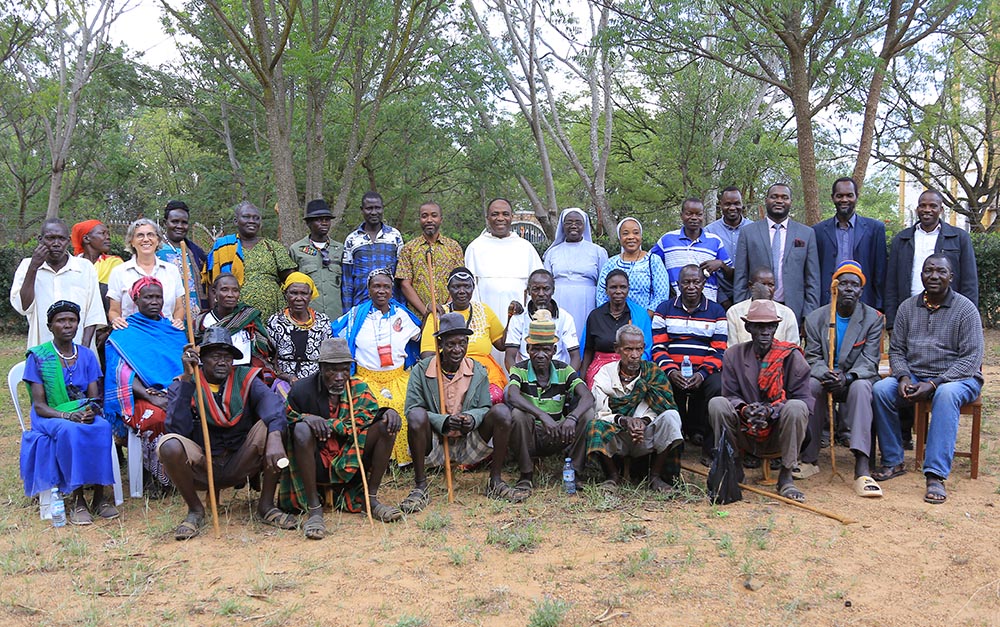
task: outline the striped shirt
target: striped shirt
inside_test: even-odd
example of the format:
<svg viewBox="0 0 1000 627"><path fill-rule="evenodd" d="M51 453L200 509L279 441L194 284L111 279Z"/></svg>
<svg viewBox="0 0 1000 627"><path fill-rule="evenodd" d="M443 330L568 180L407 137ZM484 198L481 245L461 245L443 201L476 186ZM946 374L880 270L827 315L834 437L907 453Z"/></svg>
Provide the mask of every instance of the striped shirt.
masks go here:
<svg viewBox="0 0 1000 627"><path fill-rule="evenodd" d="M937 309L930 309L924 302L922 292L902 302L897 312L889 346L889 364L894 377L910 376L923 380L931 379L938 385L970 378L983 382L982 367L984 355L984 339L981 317L976 305L952 288Z"/></svg>
<svg viewBox="0 0 1000 627"><path fill-rule="evenodd" d="M649 252L660 257L667 271L674 295L680 293L678 282L681 268L690 264L699 265L706 261L717 259L723 261L725 265L732 267L733 262L722 239L718 236L702 229L698 237L693 240L686 235L683 228L665 233ZM707 278L703 293L708 299L714 301L718 301L718 281L715 272Z"/></svg>
<svg viewBox="0 0 1000 627"><path fill-rule="evenodd" d="M704 296L694 312L688 313L682 305L681 297L662 303L657 309L652 322L653 344L652 356L655 363L666 372L675 369L679 369L685 355L689 357L695 371L707 376L721 369L723 354L727 347L727 322L725 310L718 304L709 300Z"/></svg>
<svg viewBox="0 0 1000 627"><path fill-rule="evenodd" d="M344 312L369 298L367 285L368 275L374 269L389 268L395 277L399 253L404 244L402 236L398 230L383 223L382 228L374 240L364 231L363 224L348 235L345 241L342 268L342 305Z"/></svg>
<svg viewBox="0 0 1000 627"><path fill-rule="evenodd" d="M574 369L566 363L556 360L551 360L549 382L547 387L542 387L538 384L537 377L530 360L526 360L517 363L510 370L510 381L507 387L514 386L519 388L521 394L539 409L548 414L555 420L561 420L567 407L572 406L571 402L576 386L585 384Z"/></svg>

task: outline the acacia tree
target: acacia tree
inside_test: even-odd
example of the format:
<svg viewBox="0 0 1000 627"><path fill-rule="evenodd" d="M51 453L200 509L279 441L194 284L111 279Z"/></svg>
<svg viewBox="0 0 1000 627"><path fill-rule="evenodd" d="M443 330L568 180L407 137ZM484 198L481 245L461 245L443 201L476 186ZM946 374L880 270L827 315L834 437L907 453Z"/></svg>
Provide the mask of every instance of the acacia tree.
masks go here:
<svg viewBox="0 0 1000 627"><path fill-rule="evenodd" d="M946 206L967 217L971 230L991 232L1000 229L1000 84L1000 44L996 9L984 4L975 19L965 26L969 35L937 45L931 50L918 50L894 76L886 106L888 110L884 124L876 133L875 159L904 171L927 188L936 189L943 194Z"/></svg>
<svg viewBox="0 0 1000 627"><path fill-rule="evenodd" d="M93 3L88 0L56 0L52 2L37 2L39 33L30 46L24 47L12 58L30 90L36 94L44 94L50 101L47 112L39 112L45 129L51 167L46 215L52 218L58 216L62 196L64 175L72 149L80 113L80 104L92 76L102 65L109 49L108 38L111 26L118 17L128 9L128 1L98 0Z"/></svg>
<svg viewBox="0 0 1000 627"><path fill-rule="evenodd" d="M606 192L607 170L613 135L613 74L621 62L606 43L611 8L606 5L587 4L587 33L556 3L542 3L537 0L496 0L484 2L487 11L481 13L474 2L466 2L465 8L480 34L490 62L503 78L506 93L494 95L512 97L521 115L529 125L540 165L544 194L539 194L526 175L518 174L518 180L544 230L552 237L559 211L549 146L551 141L577 175L595 210L599 228L611 233L615 229ZM586 98L587 147L579 152L571 140L566 112L575 97ZM571 82L579 81L585 88L582 94L561 97L556 80L561 70ZM490 26L493 17L503 21L503 35L494 34ZM479 111L485 113L479 94L472 94ZM482 119L487 129L496 127L492 120Z"/></svg>

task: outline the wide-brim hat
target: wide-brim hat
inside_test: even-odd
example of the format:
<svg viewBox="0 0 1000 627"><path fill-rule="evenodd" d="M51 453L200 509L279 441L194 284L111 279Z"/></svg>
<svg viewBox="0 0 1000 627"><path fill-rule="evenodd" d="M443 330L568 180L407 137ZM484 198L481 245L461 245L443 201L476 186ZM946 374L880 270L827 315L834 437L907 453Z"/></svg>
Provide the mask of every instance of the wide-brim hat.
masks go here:
<svg viewBox="0 0 1000 627"><path fill-rule="evenodd" d="M306 207L304 218L306 220L317 218L326 217L333 218L334 216L332 211L326 201L322 199L317 199L309 202Z"/></svg>
<svg viewBox="0 0 1000 627"><path fill-rule="evenodd" d="M235 359L242 359L244 356L241 350L237 348L233 345L229 331L223 327L213 326L206 329L202 337L202 341L199 347L203 353L207 349L220 347L225 349L232 354Z"/></svg>
<svg viewBox="0 0 1000 627"><path fill-rule="evenodd" d="M747 323L776 323L781 322L782 318L778 316L776 307L774 302L770 300L762 300L752 301L745 316L741 316L742 320Z"/></svg>
<svg viewBox="0 0 1000 627"><path fill-rule="evenodd" d="M354 360L347 342L344 338L331 338L322 341L319 348L319 353L317 361L321 363L336 364L353 363Z"/></svg>
<svg viewBox="0 0 1000 627"><path fill-rule="evenodd" d="M461 334L462 335L471 335L474 333L472 329L468 328L464 317L461 313L455 312L445 314L440 317L438 329L434 336L439 339L449 335Z"/></svg>

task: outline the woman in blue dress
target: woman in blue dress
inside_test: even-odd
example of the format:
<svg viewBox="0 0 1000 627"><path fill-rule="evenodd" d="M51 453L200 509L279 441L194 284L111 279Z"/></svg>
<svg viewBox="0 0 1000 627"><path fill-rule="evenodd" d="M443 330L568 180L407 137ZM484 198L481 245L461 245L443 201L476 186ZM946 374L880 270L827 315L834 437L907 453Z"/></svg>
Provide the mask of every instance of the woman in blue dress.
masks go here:
<svg viewBox="0 0 1000 627"><path fill-rule="evenodd" d="M554 298L562 311L570 313L578 330L586 323L588 315L596 307L597 285L600 271L608 260L607 250L592 242L591 229L587 214L579 208L568 208L561 213L553 243L544 254L544 267L554 276L555 288Z"/></svg>
<svg viewBox="0 0 1000 627"><path fill-rule="evenodd" d="M662 261L657 255L652 255L642 249L642 226L636 218L627 217L618 222L617 231L622 253L611 258L603 267L598 281L597 302L598 307L609 301L606 291L606 278L613 269L620 269L627 274L629 282L628 298L638 305L651 312L655 311L659 304L670 297L670 286L669 277Z"/></svg>
<svg viewBox="0 0 1000 627"><path fill-rule="evenodd" d="M52 304L47 311L47 325L54 339L28 350L23 380L28 384L32 399L31 428L22 435L20 468L26 496L32 496L58 487L60 493L72 495L66 500L66 510L71 523L79 525L92 524L94 514L105 519L117 518L119 513L103 488L114 484L111 453L112 441L111 426L100 415L98 380L102 374L97 358L89 349L73 342L80 320L80 306L62 299ZM84 495L84 486L94 486L93 500L89 507Z"/></svg>

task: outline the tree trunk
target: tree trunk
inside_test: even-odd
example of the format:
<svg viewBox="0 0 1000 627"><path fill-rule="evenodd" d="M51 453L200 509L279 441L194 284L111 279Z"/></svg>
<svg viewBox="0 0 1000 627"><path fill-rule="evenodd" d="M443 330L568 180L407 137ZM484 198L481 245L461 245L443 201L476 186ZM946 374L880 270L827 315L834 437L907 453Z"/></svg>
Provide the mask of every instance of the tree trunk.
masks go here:
<svg viewBox="0 0 1000 627"><path fill-rule="evenodd" d="M298 202L290 138L290 127L283 104L275 96L275 88L265 88L263 99L267 122L267 133L278 206L279 224L278 238L287 245L301 237L305 231Z"/></svg>
<svg viewBox="0 0 1000 627"><path fill-rule="evenodd" d="M862 130L858 148L858 154L852 176L860 192L864 182L868 165L870 161L872 149L879 102L886 75L886 63L885 59L879 59L875 68L871 83L868 90L865 105Z"/></svg>
<svg viewBox="0 0 1000 627"><path fill-rule="evenodd" d="M306 128L305 132L306 148L305 183L305 202L323 197L323 182L326 156L325 149L324 121L323 117L327 95L327 91L320 83L318 79L310 79L306 86Z"/></svg>
<svg viewBox="0 0 1000 627"><path fill-rule="evenodd" d="M810 225L819 223L821 214L819 198L814 139L812 124L812 114L809 89L808 71L805 58L801 52L789 49L791 99L796 125L796 140L805 210L804 223Z"/></svg>
<svg viewBox="0 0 1000 627"><path fill-rule="evenodd" d="M249 200L246 183L242 168L237 158L235 148L230 130L228 105L224 99L221 103L221 115L223 138L226 147L228 159L233 172L233 176L239 188L241 201Z"/></svg>
<svg viewBox="0 0 1000 627"><path fill-rule="evenodd" d="M60 205L62 188L62 181L65 168L65 159L61 156L55 156L53 161L48 201L46 215L46 219L58 217Z"/></svg>

